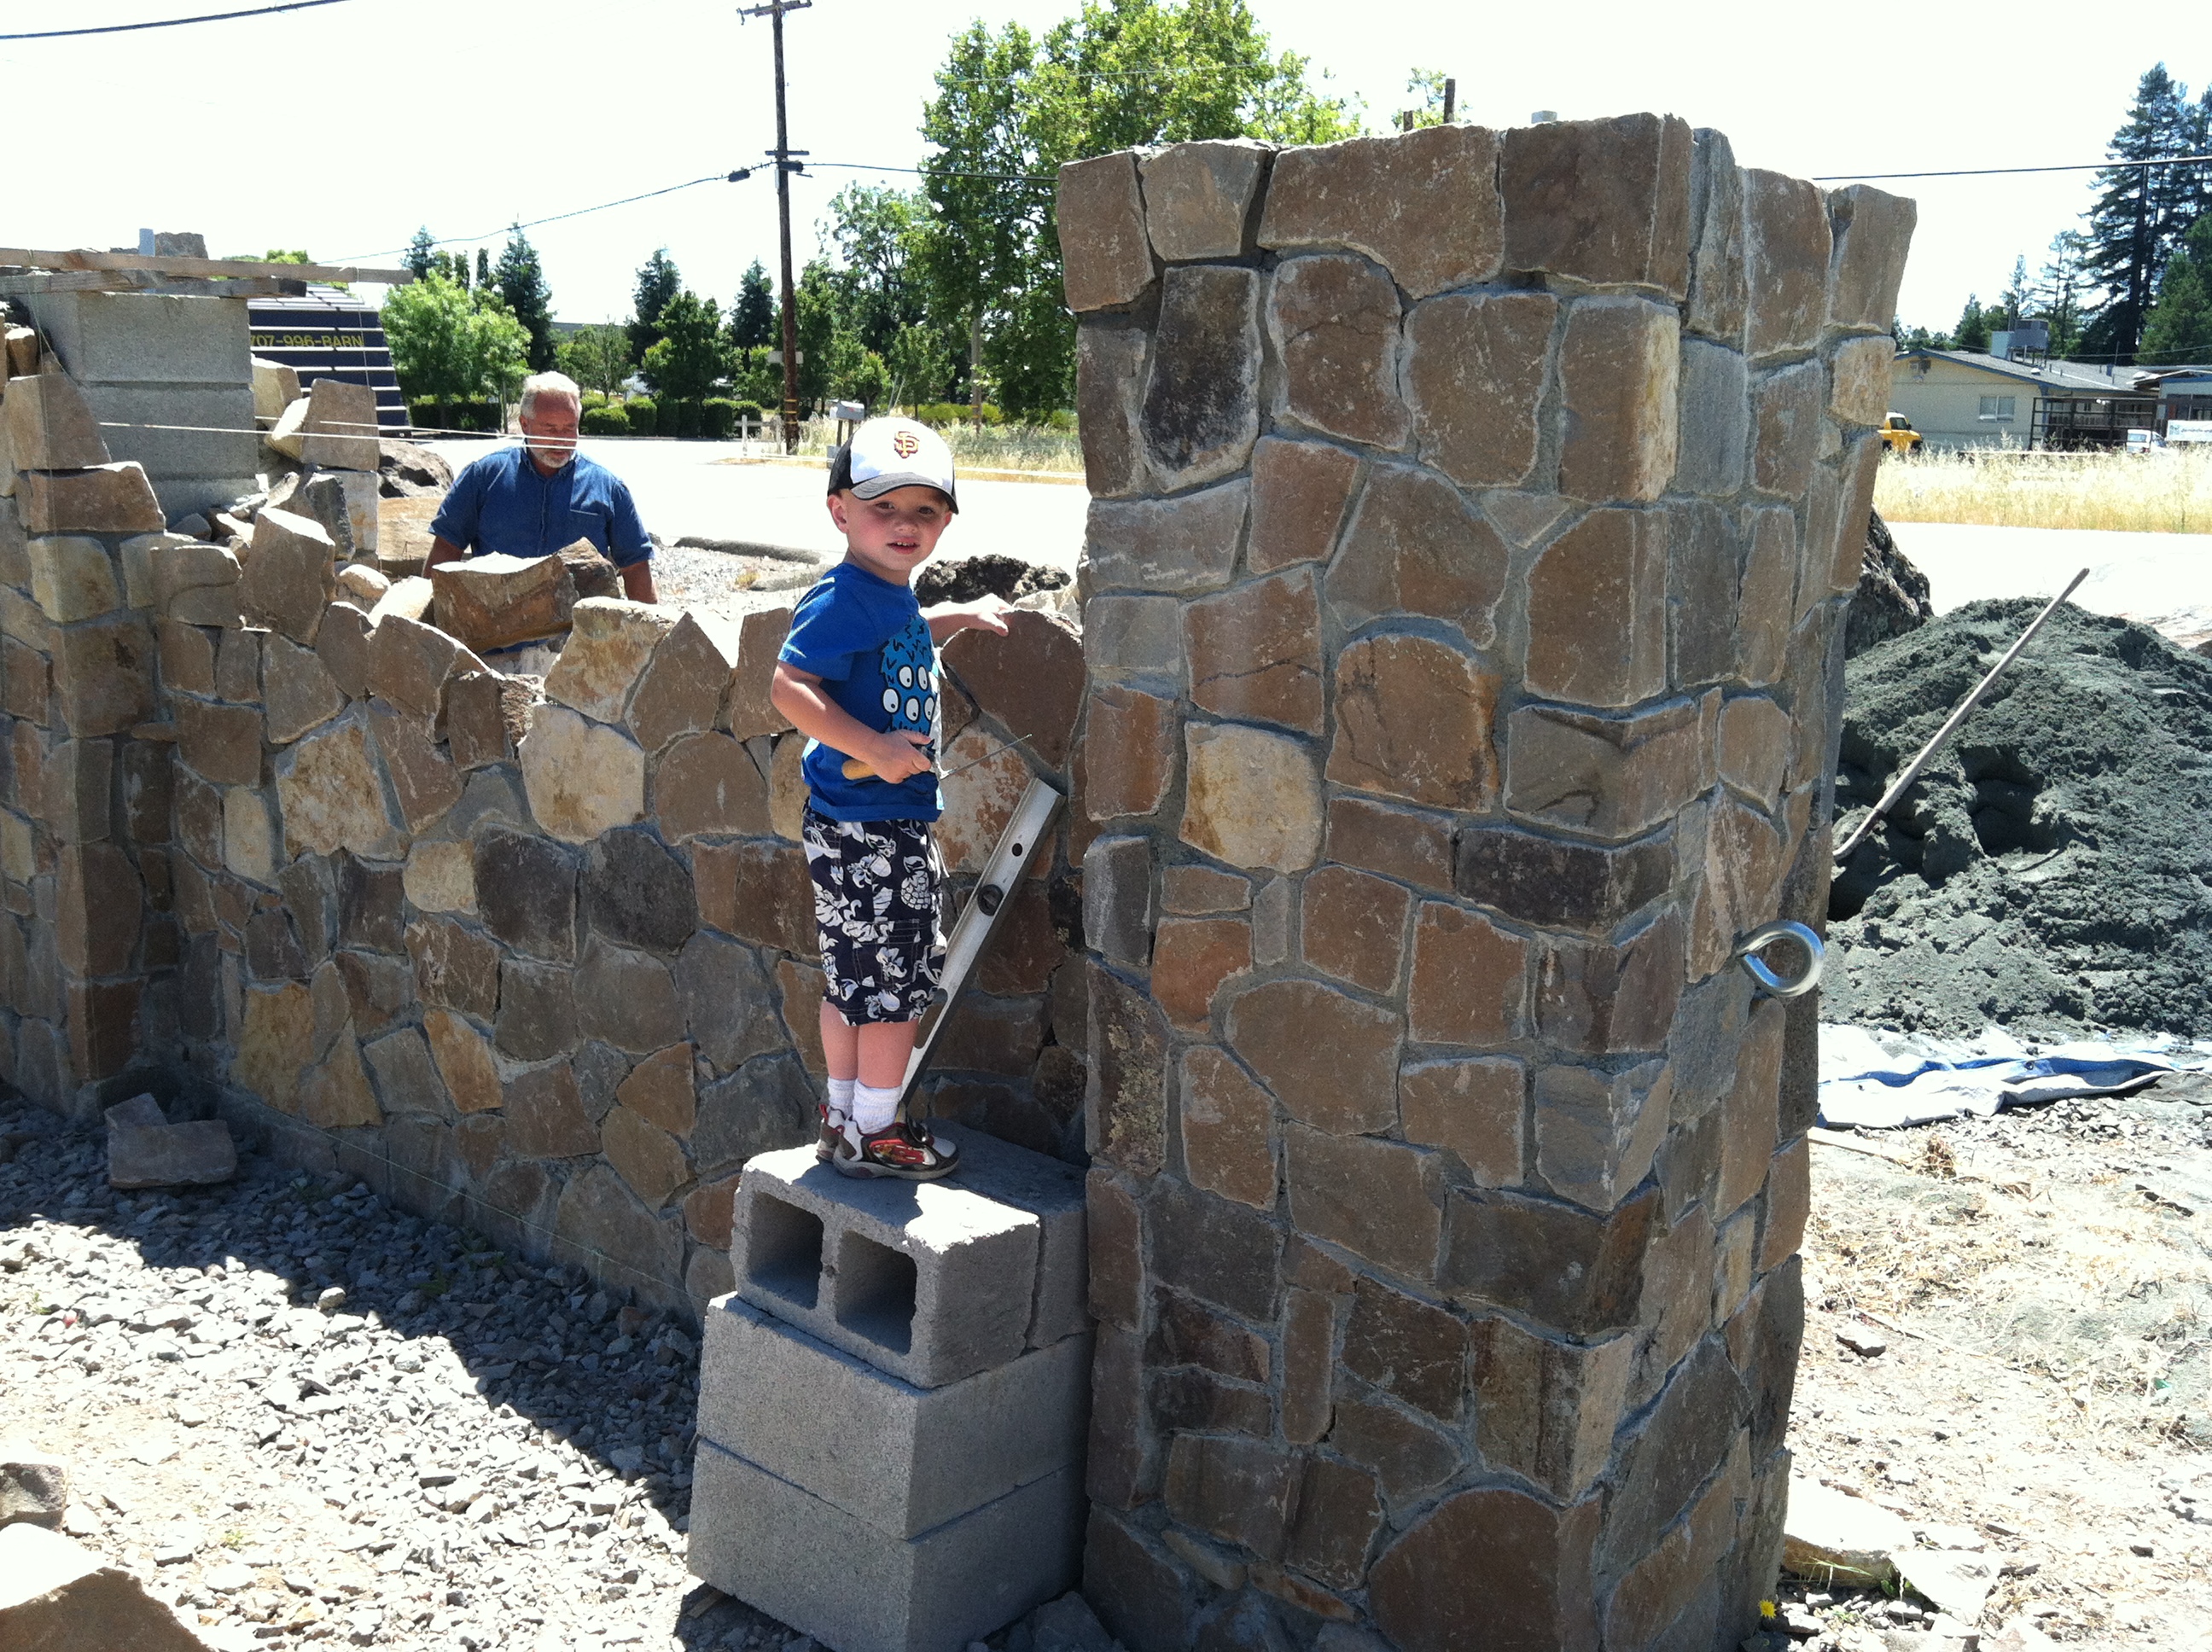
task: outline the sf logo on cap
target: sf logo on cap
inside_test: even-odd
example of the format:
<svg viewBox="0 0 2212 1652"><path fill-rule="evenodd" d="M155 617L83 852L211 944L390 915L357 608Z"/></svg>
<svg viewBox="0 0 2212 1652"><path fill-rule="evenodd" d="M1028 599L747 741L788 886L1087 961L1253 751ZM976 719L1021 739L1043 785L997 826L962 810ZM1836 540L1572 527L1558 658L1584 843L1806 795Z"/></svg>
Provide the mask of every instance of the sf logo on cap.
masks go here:
<svg viewBox="0 0 2212 1652"><path fill-rule="evenodd" d="M894 452L902 459L911 459L918 451L920 444L918 438L913 432L902 430L893 435L891 444Z"/></svg>

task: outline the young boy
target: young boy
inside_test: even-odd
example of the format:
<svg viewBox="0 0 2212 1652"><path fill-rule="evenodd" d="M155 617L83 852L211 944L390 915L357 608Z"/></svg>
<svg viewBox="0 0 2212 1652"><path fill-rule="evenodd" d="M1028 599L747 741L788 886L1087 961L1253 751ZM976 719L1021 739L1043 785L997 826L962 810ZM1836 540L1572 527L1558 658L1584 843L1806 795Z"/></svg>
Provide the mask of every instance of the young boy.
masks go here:
<svg viewBox="0 0 2212 1652"><path fill-rule="evenodd" d="M809 740L802 766L810 793L802 838L814 891L825 987L819 1023L830 1079L817 1155L848 1176L934 1180L957 1168L957 1145L896 1114L918 1022L939 982L946 950L938 908L944 868L929 826L940 814L933 738L938 704L934 644L969 627L1005 634L1006 604L997 598L922 611L909 586L915 571L929 557L957 508L951 454L939 434L908 419L867 420L832 454L827 508L848 547L844 560L799 599L774 675L772 701Z"/></svg>

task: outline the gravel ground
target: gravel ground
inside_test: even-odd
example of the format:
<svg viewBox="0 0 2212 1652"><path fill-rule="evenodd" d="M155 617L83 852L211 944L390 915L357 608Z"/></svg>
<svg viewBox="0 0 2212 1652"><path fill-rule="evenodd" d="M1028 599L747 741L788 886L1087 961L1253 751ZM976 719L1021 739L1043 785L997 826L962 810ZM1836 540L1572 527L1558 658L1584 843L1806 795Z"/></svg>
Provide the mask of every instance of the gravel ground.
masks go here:
<svg viewBox="0 0 2212 1652"><path fill-rule="evenodd" d="M244 1648L287 1635L361 1646L451 1649L784 1646L794 1633L687 1577L684 1566L697 1358L688 1331L624 1304L568 1268L539 1269L494 1252L488 1240L404 1214L347 1178L308 1178L244 1154L238 1181L209 1191L116 1193L106 1187L102 1136L14 1101L1 1102L0 1173L0 1412L8 1429L71 1466L70 1534L142 1579L216 1646Z"/></svg>

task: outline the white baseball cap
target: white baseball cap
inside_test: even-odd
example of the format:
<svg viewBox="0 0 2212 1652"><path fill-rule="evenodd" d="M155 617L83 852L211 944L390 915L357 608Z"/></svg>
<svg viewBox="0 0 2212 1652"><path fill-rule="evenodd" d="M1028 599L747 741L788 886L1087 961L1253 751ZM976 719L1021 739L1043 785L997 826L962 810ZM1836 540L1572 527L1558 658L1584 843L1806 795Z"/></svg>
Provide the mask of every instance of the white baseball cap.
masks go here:
<svg viewBox="0 0 2212 1652"><path fill-rule="evenodd" d="M898 488L916 485L932 487L945 494L957 513L953 459L948 445L938 433L915 421L900 417L878 417L859 424L849 441L832 452L829 491L833 494L850 489L859 499L873 499Z"/></svg>

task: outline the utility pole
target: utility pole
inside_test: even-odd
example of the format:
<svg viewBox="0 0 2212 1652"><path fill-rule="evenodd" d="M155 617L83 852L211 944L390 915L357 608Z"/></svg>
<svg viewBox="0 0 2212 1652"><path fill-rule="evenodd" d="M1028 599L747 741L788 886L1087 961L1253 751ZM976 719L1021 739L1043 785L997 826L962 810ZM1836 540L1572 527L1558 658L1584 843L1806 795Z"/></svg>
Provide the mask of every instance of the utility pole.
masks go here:
<svg viewBox="0 0 2212 1652"><path fill-rule="evenodd" d="M799 436L798 363L795 290L793 260L789 181L792 173L803 170L804 162L791 158L809 152L789 148L787 115L783 24L785 13L810 8L813 0L768 0L766 3L739 10L740 18L766 15L771 19L774 46L775 85L777 146L770 153L776 164L781 240L781 318L783 383L782 434L784 451L795 452Z"/></svg>

